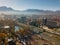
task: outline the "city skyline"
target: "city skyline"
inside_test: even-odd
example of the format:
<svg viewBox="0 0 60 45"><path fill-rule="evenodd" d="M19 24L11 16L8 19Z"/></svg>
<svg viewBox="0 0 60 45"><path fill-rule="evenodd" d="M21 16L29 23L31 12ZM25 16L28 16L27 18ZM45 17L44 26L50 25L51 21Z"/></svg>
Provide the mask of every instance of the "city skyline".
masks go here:
<svg viewBox="0 0 60 45"><path fill-rule="evenodd" d="M51 10L55 11L56 10L60 10L60 0L0 0L0 7L3 6L12 7L13 9L20 10L32 9L36 9L47 10Z"/></svg>

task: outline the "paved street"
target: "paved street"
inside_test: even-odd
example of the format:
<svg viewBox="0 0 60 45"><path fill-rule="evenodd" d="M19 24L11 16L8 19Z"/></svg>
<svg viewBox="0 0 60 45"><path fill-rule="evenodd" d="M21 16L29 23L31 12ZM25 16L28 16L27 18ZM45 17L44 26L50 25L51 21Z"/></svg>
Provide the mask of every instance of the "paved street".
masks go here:
<svg viewBox="0 0 60 45"><path fill-rule="evenodd" d="M43 32L40 34L35 34L32 36L33 40L33 41L30 40L32 44L33 45L41 45L45 44L52 45L60 45L60 37L59 39L60 36L54 34L49 32ZM36 30L34 29L38 30L34 32L36 33L38 31L39 33L40 29L39 31L37 27L35 29L35 27L31 30ZM23 26L23 24L26 28L28 26L29 28L29 25L24 25L26 24L17 23ZM31 25L30 27L32 27Z"/></svg>

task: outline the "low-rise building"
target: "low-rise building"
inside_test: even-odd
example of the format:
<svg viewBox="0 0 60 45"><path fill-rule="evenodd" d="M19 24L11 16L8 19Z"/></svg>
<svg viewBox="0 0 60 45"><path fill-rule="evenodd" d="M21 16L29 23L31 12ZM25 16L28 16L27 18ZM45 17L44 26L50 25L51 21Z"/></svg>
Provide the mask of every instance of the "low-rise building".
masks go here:
<svg viewBox="0 0 60 45"><path fill-rule="evenodd" d="M49 27L55 28L60 27L60 21L48 20L47 19L47 24L45 24Z"/></svg>

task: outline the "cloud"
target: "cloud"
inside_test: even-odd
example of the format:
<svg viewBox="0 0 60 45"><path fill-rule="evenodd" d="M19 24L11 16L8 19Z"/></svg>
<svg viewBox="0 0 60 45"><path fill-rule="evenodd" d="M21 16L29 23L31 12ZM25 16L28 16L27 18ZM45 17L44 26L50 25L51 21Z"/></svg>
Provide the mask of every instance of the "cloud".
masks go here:
<svg viewBox="0 0 60 45"><path fill-rule="evenodd" d="M17 7L17 1L19 2L20 0L0 0L0 7L3 6L11 7L12 8L17 9L18 5Z"/></svg>
<svg viewBox="0 0 60 45"><path fill-rule="evenodd" d="M0 0L0 6L8 6L15 0Z"/></svg>
<svg viewBox="0 0 60 45"><path fill-rule="evenodd" d="M7 1L9 0L0 0L0 6L3 5L4 5L11 0Z"/></svg>

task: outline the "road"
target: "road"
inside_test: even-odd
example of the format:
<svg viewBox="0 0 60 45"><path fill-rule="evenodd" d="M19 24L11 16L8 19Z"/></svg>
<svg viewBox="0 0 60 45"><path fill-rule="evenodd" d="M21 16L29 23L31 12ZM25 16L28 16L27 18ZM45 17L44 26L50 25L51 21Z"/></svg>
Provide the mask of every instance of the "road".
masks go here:
<svg viewBox="0 0 60 45"><path fill-rule="evenodd" d="M57 35L53 33L46 31L47 32L43 32L39 34L36 34L35 36L35 34L31 37L35 40L33 41L30 40L32 44L33 45L37 45L37 44L40 45L46 44L51 45L60 45L60 37L57 33ZM18 22L16 23L22 27L27 28L31 27L30 28L30 29L36 32L38 31L38 33L41 29L40 28L29 25L23 24ZM37 38L40 37L38 40L33 38L35 38L36 36ZM35 31L35 29L36 29L36 30ZM36 43L36 44L35 44L35 43Z"/></svg>

